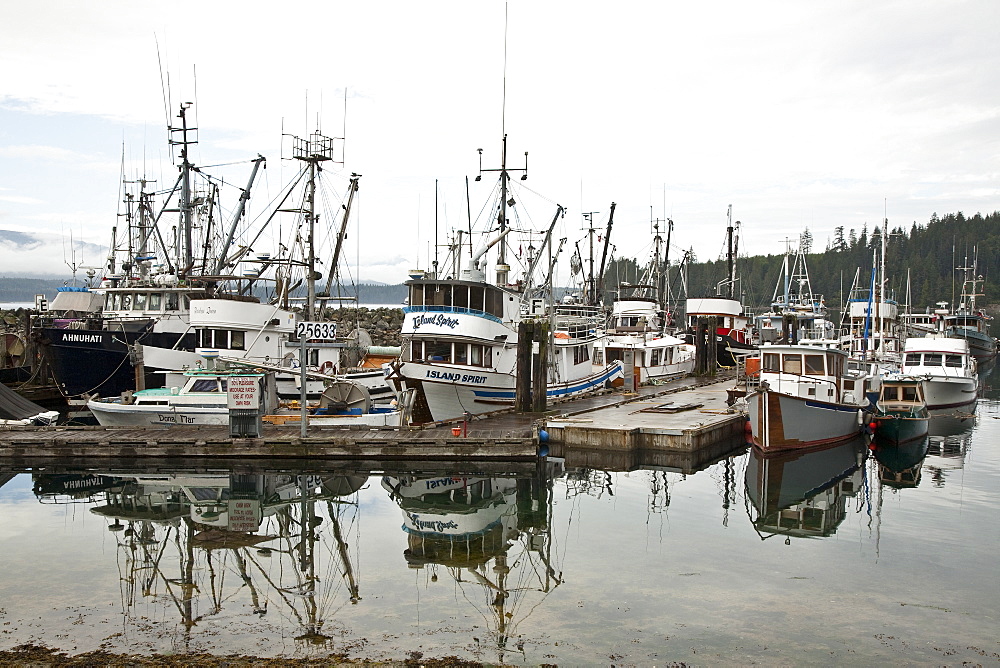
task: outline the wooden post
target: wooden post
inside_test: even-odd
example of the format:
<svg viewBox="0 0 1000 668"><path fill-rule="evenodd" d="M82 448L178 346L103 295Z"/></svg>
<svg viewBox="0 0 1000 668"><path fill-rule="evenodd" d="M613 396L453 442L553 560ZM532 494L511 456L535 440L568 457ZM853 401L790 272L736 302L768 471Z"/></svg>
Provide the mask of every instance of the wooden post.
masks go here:
<svg viewBox="0 0 1000 668"><path fill-rule="evenodd" d="M696 350L696 354L695 375L701 375L705 373L706 365L706 355L707 353L705 345L705 334L706 324L704 318L700 317L696 320L694 341Z"/></svg>
<svg viewBox="0 0 1000 668"><path fill-rule="evenodd" d="M549 334L549 323L545 321L536 321L534 325L534 339L538 344L538 353L534 357L532 365L533 374L532 383L532 394L531 411L541 413L547 410L547 369Z"/></svg>
<svg viewBox="0 0 1000 668"><path fill-rule="evenodd" d="M521 321L518 326L518 334L516 360L515 393L515 410L519 412L529 412L531 408L531 388L533 335L534 331L533 323L529 321Z"/></svg>
<svg viewBox="0 0 1000 668"><path fill-rule="evenodd" d="M706 341L706 373L711 376L716 375L718 367L718 318L714 316L708 318Z"/></svg>

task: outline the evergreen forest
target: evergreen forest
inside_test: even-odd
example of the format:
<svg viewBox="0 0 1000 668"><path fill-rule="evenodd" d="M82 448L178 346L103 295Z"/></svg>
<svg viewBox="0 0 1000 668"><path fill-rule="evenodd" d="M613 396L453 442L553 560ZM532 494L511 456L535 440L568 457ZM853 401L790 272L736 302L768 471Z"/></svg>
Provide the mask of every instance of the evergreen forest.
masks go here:
<svg viewBox="0 0 1000 668"><path fill-rule="evenodd" d="M955 302L961 292L964 272L955 268L976 266L976 274L985 278L982 287L986 297L979 297L977 306L1000 304L1000 212L968 217L959 212L940 217L935 213L926 224L913 223L907 227L889 227L886 245L887 294L901 304L910 304L914 310L922 311L940 301ZM814 295L823 295L828 306L836 309L849 295L857 274L864 290L870 285L872 268L881 253L883 228L877 225L871 229L847 230L838 226L823 251L814 252L812 237L807 229L801 233L799 242L806 253L806 264ZM785 253L782 247L772 255L747 257L739 256L737 260L738 293L748 308L761 309L769 305L781 275ZM686 270L689 296L708 296L716 295L716 286L728 276L727 259L721 258L715 261L690 263ZM605 272L604 285L610 292L619 281L638 283L647 260L615 259ZM670 257L670 280L674 297L678 295L680 258Z"/></svg>

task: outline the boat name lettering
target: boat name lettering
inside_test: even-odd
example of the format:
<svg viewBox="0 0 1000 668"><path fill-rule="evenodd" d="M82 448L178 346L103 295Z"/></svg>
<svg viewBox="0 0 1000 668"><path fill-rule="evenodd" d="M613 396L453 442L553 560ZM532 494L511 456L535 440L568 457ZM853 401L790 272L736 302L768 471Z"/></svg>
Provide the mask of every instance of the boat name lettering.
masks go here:
<svg viewBox="0 0 1000 668"><path fill-rule="evenodd" d="M64 332L62 336L62 341L66 342L99 343L102 341L102 334L89 334Z"/></svg>
<svg viewBox="0 0 1000 668"><path fill-rule="evenodd" d="M412 324L414 331L423 325L427 325L446 326L453 330L459 323L459 319L449 317L444 314L439 313L434 315L415 315Z"/></svg>
<svg viewBox="0 0 1000 668"><path fill-rule="evenodd" d="M421 519L419 515L410 515L411 520L416 530L429 530L438 532L442 532L447 529L458 529L457 523L452 520L447 522L442 520L427 520Z"/></svg>
<svg viewBox="0 0 1000 668"><path fill-rule="evenodd" d="M464 482L465 478L453 478L448 477L432 480L424 481L425 489L434 489L440 486L449 485L459 482Z"/></svg>
<svg viewBox="0 0 1000 668"><path fill-rule="evenodd" d="M465 374L458 372L452 372L433 370L429 370L425 373L427 378L466 383L481 384L485 383L488 377L483 375Z"/></svg>
<svg viewBox="0 0 1000 668"><path fill-rule="evenodd" d="M171 414L167 415L163 414L159 414L158 417L160 422L167 423L176 423L191 424L196 420L192 417L181 414Z"/></svg>

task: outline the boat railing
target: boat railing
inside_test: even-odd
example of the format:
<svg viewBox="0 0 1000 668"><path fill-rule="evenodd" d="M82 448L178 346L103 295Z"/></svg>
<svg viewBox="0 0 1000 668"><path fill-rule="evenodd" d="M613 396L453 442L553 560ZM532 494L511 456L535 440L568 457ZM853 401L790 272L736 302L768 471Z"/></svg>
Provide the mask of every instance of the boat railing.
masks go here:
<svg viewBox="0 0 1000 668"><path fill-rule="evenodd" d="M406 313L435 312L452 313L460 313L472 315L494 321L498 323L503 323L502 319L494 315L481 310L454 306L428 305L420 306L404 306L402 310Z"/></svg>

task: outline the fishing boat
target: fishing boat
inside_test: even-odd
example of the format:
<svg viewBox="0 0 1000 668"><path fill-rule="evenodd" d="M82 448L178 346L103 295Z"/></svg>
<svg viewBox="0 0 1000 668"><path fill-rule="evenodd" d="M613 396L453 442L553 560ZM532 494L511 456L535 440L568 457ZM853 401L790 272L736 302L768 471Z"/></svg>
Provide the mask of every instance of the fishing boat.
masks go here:
<svg viewBox="0 0 1000 668"><path fill-rule="evenodd" d="M975 408L978 396L978 377L976 361L970 350L969 343L966 339L937 334L918 338L905 339L902 371L904 375L921 377L923 381L923 390L928 410L971 411Z"/></svg>
<svg viewBox="0 0 1000 668"><path fill-rule="evenodd" d="M868 409L870 400L866 392L867 373L849 370L847 365L848 355L845 351L790 344L786 345L766 345L761 347L759 383L746 397L754 445L765 451L776 451L808 448L849 439L860 432L862 410Z"/></svg>
<svg viewBox="0 0 1000 668"><path fill-rule="evenodd" d="M964 272L963 284L959 304L954 312L943 317L944 330L949 336L966 340L971 353L980 364L984 363L995 358L997 354L997 340L989 334L989 322L993 319L975 304L977 297L983 297L983 276L977 274L977 263L973 262L972 266L961 267L957 269Z"/></svg>
<svg viewBox="0 0 1000 668"><path fill-rule="evenodd" d="M875 412L871 419L874 426L874 435L877 440L884 443L898 444L925 437L928 432L930 416L923 392L924 381L920 377L897 375L883 376L880 394Z"/></svg>
<svg viewBox="0 0 1000 668"><path fill-rule="evenodd" d="M273 373L236 366L217 366L212 364L205 368L196 368L168 375L165 387L127 392L115 397L93 398L86 403L88 408L102 426L199 425L229 425L232 403L230 385L234 378L253 383L258 389L260 406L249 406L260 410L262 421L274 424L292 424L301 421L300 405L282 404L277 395ZM393 406L376 406L364 387L348 381L337 381L330 384L318 401L307 407L308 421L314 425L339 426L361 425L369 427L400 426L401 411Z"/></svg>
<svg viewBox="0 0 1000 668"><path fill-rule="evenodd" d="M732 207L728 206L727 243L727 278L717 284L715 296L703 298L687 298L685 305L685 313L688 330L686 337L689 343L692 342L701 320L715 317L716 358L718 365L729 367L737 365L737 360L754 354L757 349L752 340L752 319L746 311L737 291L738 278L736 268L740 222L732 223Z"/></svg>
<svg viewBox="0 0 1000 668"><path fill-rule="evenodd" d="M754 338L761 343L796 343L807 340L813 341L815 345L839 346L831 343L835 335L835 325L829 320L824 296L813 294L804 251L800 248L794 253L788 248L783 262L781 274L775 288L769 310L754 317Z"/></svg>
<svg viewBox="0 0 1000 668"><path fill-rule="evenodd" d="M673 330L673 316L664 306L663 299L665 257L661 262L662 238L659 233L658 223L654 223L654 248L651 260L638 284L620 283L617 296L613 302L605 338L601 339L595 352L595 363L623 360L628 374L630 362L636 372L635 381L640 384L688 375L694 370L696 347L667 332Z"/></svg>
<svg viewBox="0 0 1000 668"><path fill-rule="evenodd" d="M447 420L514 407L518 381L545 387L545 399L554 400L595 392L623 376L621 361L593 364L595 347L604 335L594 313L556 309L551 283L554 259L543 278L538 271L544 249L551 244L553 227L564 211L559 205L547 231L527 235L517 248L530 251L521 257L524 269L515 279L508 261L518 253L507 245L509 236L516 228L512 226L520 193L513 192L510 173L527 170L508 168L506 160L507 137L503 137L501 168L499 181L492 204L484 208L491 232L489 240L472 256L468 267L462 267L461 244L454 245L440 266L435 258L432 271L411 271L401 333L404 343L400 359L384 366L386 377L398 394L411 388L416 394L412 419L416 423ZM487 253L496 247L494 280L487 280ZM532 341L539 347L536 353L528 344Z"/></svg>

